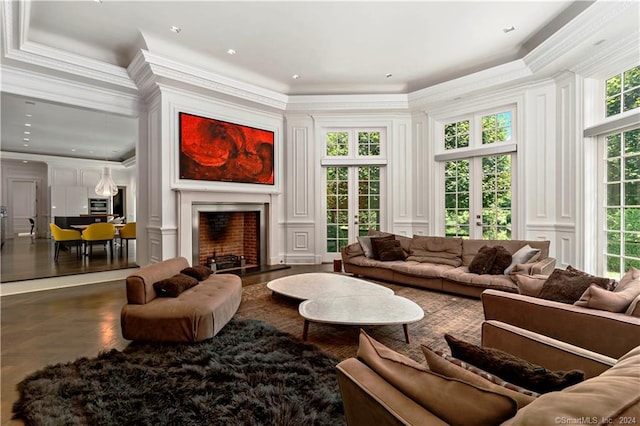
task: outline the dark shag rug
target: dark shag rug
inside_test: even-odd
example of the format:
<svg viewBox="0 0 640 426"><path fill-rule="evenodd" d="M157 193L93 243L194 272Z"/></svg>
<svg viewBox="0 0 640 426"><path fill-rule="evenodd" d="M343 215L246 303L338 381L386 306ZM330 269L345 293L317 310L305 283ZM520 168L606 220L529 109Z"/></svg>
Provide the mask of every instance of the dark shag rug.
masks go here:
<svg viewBox="0 0 640 426"><path fill-rule="evenodd" d="M14 418L22 419L29 425L292 425L336 425L345 424L335 370L338 359L266 323L251 319L231 320L216 337L207 341L191 344L131 344L122 352L115 350L102 353L96 358L81 358L71 363L52 365L30 375L17 386L21 397L14 405Z"/></svg>

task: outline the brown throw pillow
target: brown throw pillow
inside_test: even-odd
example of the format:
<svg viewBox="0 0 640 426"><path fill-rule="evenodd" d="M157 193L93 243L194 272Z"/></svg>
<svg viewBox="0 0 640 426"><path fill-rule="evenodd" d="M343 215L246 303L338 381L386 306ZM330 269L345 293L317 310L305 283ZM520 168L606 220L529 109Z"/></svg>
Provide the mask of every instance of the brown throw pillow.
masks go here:
<svg viewBox="0 0 640 426"><path fill-rule="evenodd" d="M566 270L576 274L581 275L587 277L599 279L600 284L598 285L608 290L615 290L617 283L615 279L609 278L598 277L579 270L575 268L568 264Z"/></svg>
<svg viewBox="0 0 640 426"><path fill-rule="evenodd" d="M495 259L493 264L489 273L492 275L502 275L507 267L509 267L512 261L512 255L507 249L502 246L495 246Z"/></svg>
<svg viewBox="0 0 640 426"><path fill-rule="evenodd" d="M381 244L386 241L391 241L395 240L395 239L394 235L389 235L387 236L373 237L371 238L372 248L373 258L379 260L380 260L379 249L380 244Z"/></svg>
<svg viewBox="0 0 640 426"><path fill-rule="evenodd" d="M471 262L468 267L469 271L470 272L478 274L488 274L491 270L493 266L496 256L496 248L484 245L476 254Z"/></svg>
<svg viewBox="0 0 640 426"><path fill-rule="evenodd" d="M497 349L480 347L457 339L446 333L445 338L451 350L452 356L497 376L506 381L539 393L544 393L561 390L584 380L584 372L578 370L564 371L550 371L543 367L529 362Z"/></svg>
<svg viewBox="0 0 640 426"><path fill-rule="evenodd" d="M556 268L551 274L543 285L538 297L543 299L572 304L578 301L591 284L595 284L608 290L612 285L612 280L607 278L601 278L592 276L577 270L564 270Z"/></svg>
<svg viewBox="0 0 640 426"><path fill-rule="evenodd" d="M213 272L209 267L200 265L195 265L192 267L187 267L180 271L181 273L192 277L197 279L198 281L202 281L207 279Z"/></svg>
<svg viewBox="0 0 640 426"><path fill-rule="evenodd" d="M184 274L177 274L172 277L157 282L153 284L154 289L159 297L176 297L186 290L200 284L197 279Z"/></svg>
<svg viewBox="0 0 640 426"><path fill-rule="evenodd" d="M378 242L378 241L373 240L379 255L379 260L386 261L405 260L406 256L401 246L400 241L396 240L387 240Z"/></svg>

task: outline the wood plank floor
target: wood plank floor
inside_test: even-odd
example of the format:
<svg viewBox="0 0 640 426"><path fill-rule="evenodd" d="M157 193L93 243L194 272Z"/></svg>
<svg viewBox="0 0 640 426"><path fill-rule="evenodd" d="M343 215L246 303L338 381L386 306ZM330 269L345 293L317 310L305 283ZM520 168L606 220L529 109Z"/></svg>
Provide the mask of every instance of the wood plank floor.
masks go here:
<svg viewBox="0 0 640 426"><path fill-rule="evenodd" d="M30 373L50 364L72 361L80 357L94 357L101 351L111 349L122 349L130 342L122 338L120 326L120 311L126 300L124 281L113 282L0 297L1 325L1 396L0 417L2 425L19 425L23 422L10 420L12 403L17 399L16 384ZM271 280L283 276L300 273L332 270L332 265L297 266L272 272L242 277L243 286ZM75 253L64 253L61 257L75 257ZM5 264L5 253L3 248L3 275Z"/></svg>
<svg viewBox="0 0 640 426"><path fill-rule="evenodd" d="M113 259L105 248L94 246L92 256L82 256L78 258L74 249L60 251L58 262L54 262L54 244L53 240L42 238L32 239L27 236L8 239L1 250L1 257L0 282L12 282L43 278L64 276L131 268L137 267L136 262L136 244L135 240L130 241L128 254L119 247L115 246Z"/></svg>

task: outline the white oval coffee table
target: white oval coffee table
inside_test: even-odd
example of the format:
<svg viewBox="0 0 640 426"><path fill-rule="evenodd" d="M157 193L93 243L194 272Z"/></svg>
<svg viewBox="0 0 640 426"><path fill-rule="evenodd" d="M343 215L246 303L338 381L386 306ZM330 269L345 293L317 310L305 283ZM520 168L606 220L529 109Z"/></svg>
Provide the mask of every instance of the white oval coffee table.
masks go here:
<svg viewBox="0 0 640 426"><path fill-rule="evenodd" d="M267 283L267 287L273 292L286 296L302 300L313 299L328 297L337 297L353 295L378 295L382 294L393 295L394 291L386 287L367 281L342 274L332 273L306 273L287 276L273 280Z"/></svg>
<svg viewBox="0 0 640 426"><path fill-rule="evenodd" d="M335 297L328 297L306 300L299 305L299 313L304 319L304 323L302 339L307 340L309 322L316 322L347 325L389 325L402 324L406 342L409 343L408 329L407 324L421 320L425 316L422 308L414 302L406 298L391 294L367 295Z"/></svg>

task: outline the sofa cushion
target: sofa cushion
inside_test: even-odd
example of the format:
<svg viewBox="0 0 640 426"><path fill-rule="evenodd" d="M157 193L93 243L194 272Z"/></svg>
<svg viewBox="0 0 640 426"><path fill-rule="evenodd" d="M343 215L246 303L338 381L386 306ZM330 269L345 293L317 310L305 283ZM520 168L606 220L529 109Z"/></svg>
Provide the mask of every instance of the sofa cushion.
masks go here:
<svg viewBox="0 0 640 426"><path fill-rule="evenodd" d="M538 296L543 299L572 304L579 300L582 295L592 283L609 290L613 283L612 279L595 277L575 270L564 270L556 268L551 274L545 282Z"/></svg>
<svg viewBox="0 0 640 426"><path fill-rule="evenodd" d="M188 289L193 287L200 282L195 278L181 273L166 279L164 279L153 284L153 286L157 293L158 297L176 297Z"/></svg>
<svg viewBox="0 0 640 426"><path fill-rule="evenodd" d="M368 258L374 258L373 253L373 247L371 241L372 236L358 236L357 239L364 253L364 256Z"/></svg>
<svg viewBox="0 0 640 426"><path fill-rule="evenodd" d="M446 422L453 425L477 425L498 424L512 417L517 409L517 404L513 399L492 391L480 388L456 379L451 379L437 374L430 371L417 362L390 349L368 336L365 332L361 330L357 357L384 379L406 395Z"/></svg>
<svg viewBox="0 0 640 426"><path fill-rule="evenodd" d="M574 303L575 305L595 309L605 310L613 312L625 312L629 306L640 293L640 271L633 269L627 272L614 291L607 290L595 284L591 284L582 295L579 300ZM638 272L636 280L631 278Z"/></svg>
<svg viewBox="0 0 640 426"><path fill-rule="evenodd" d="M474 365L507 381L539 393L545 393L560 390L584 380L584 372L578 370L564 371L549 371L545 368L514 356L498 349L480 347L460 340L446 333L445 338L451 350L452 356Z"/></svg>
<svg viewBox="0 0 640 426"><path fill-rule="evenodd" d="M493 266L496 256L496 248L485 245L478 251L471 262L468 267L469 272L479 274L488 274L491 270Z"/></svg>
<svg viewBox="0 0 640 426"><path fill-rule="evenodd" d="M414 261L408 260L403 262L395 262L390 265L390 269L408 275L431 278L440 278L444 272L455 268L450 265L426 263L422 263Z"/></svg>
<svg viewBox="0 0 640 426"><path fill-rule="evenodd" d="M400 241L394 239L392 240L384 240L380 238L372 239L373 246L378 255L379 260L384 261L404 260L406 257L404 250L402 249Z"/></svg>
<svg viewBox="0 0 640 426"><path fill-rule="evenodd" d="M534 297L538 297L541 290L548 277L549 276L536 274L534 275L517 274L513 274L511 277L516 284L518 289L519 294L521 294Z"/></svg>
<svg viewBox="0 0 640 426"><path fill-rule="evenodd" d="M393 268L394 264L404 264L404 261L400 260L396 261L383 261L365 257L366 256L360 256L358 257L354 257L349 259L349 263L355 265L368 268L372 268L391 269Z"/></svg>
<svg viewBox="0 0 640 426"><path fill-rule="evenodd" d="M640 419L640 393L637 386L640 381L640 345L619 359L614 366L597 376L559 392L555 392L543 395L535 401L518 411L517 415L504 424L511 426L558 424L558 419L596 419L595 424L621 424L620 420L625 419L628 424Z"/></svg>
<svg viewBox="0 0 640 426"><path fill-rule="evenodd" d="M402 248L405 253L406 256L408 256L410 252L410 248L412 240L412 238L403 235L395 234L384 232L379 232L379 235L384 236L393 235L395 239L396 240L400 241L401 245Z"/></svg>
<svg viewBox="0 0 640 426"><path fill-rule="evenodd" d="M461 266L462 267L448 269L442 272L442 277L449 280L471 286L503 290L511 292L517 292L517 287L516 285L510 276L500 275L490 275L488 274L480 275L469 272L467 267Z"/></svg>
<svg viewBox="0 0 640 426"><path fill-rule="evenodd" d="M180 271L181 273L192 277L197 279L198 281L202 281L208 278L213 272L209 267L201 265L195 265L192 267L187 267Z"/></svg>
<svg viewBox="0 0 640 426"><path fill-rule="evenodd" d="M407 259L423 262L446 264L459 267L462 263L461 257L462 253L462 238L453 238L425 236L414 235L410 248L410 255Z"/></svg>
<svg viewBox="0 0 640 426"><path fill-rule="evenodd" d="M533 259L535 255L536 256L540 254L541 250L532 248L529 243L513 253L512 258L510 265L505 268L504 273L506 275L510 274L516 265L526 263Z"/></svg>
<svg viewBox="0 0 640 426"><path fill-rule="evenodd" d="M519 408L525 406L534 400L540 394L512 384L503 380L498 377L438 350L432 349L424 345L420 345L426 359L430 370L444 376L461 380L467 383L499 393L512 398L517 402Z"/></svg>

